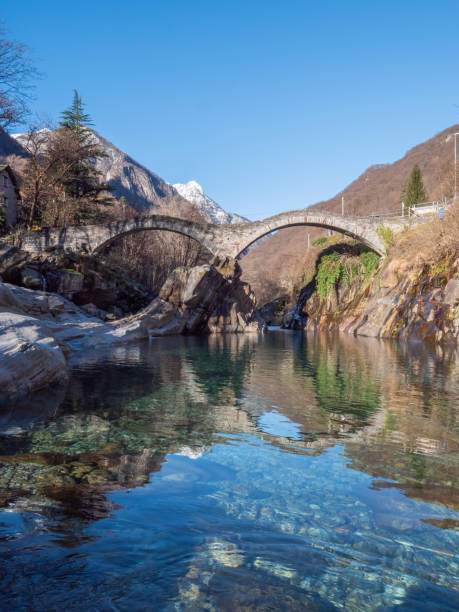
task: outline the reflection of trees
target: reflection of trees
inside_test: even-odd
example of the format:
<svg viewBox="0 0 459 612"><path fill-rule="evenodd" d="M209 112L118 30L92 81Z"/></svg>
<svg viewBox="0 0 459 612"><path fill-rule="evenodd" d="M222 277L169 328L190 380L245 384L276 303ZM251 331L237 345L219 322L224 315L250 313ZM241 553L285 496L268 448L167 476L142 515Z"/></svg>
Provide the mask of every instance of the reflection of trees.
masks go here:
<svg viewBox="0 0 459 612"><path fill-rule="evenodd" d="M330 413L342 415L353 415L359 418L357 425L363 426L368 420L380 407L380 385L375 379L371 362L363 351L359 350L350 351L336 338L321 334L316 334L308 337L307 342L295 352L295 368L301 372L302 376L313 381L318 406L326 413Z"/></svg>
<svg viewBox="0 0 459 612"><path fill-rule="evenodd" d="M209 403L218 404L234 403L240 397L249 372L254 354L254 345L257 340L256 336L249 335L225 334L204 339L198 344L194 343L189 346L187 352L187 360L190 362L199 386L206 396Z"/></svg>
<svg viewBox="0 0 459 612"><path fill-rule="evenodd" d="M455 483L459 482L459 464L458 460L459 440L457 435L458 413L458 388L453 385L458 380L455 370L458 366L457 353L446 350L437 351L424 345L413 347L391 342L379 342L372 352L371 366L374 377L381 382L381 403L386 410L378 414L379 425L366 435L364 429L365 444L360 440L346 440L345 445L351 468L366 472L378 479L391 479L393 483L375 482L376 487L397 487L410 497L459 509L459 498Z"/></svg>
<svg viewBox="0 0 459 612"><path fill-rule="evenodd" d="M379 389L367 372L362 369L351 371L343 369L339 359L335 361L330 359L328 355L321 355L317 361L315 372L315 384L319 405L328 412L344 414L350 413L361 417L362 421L379 409Z"/></svg>
<svg viewBox="0 0 459 612"><path fill-rule="evenodd" d="M456 354L447 351L436 352L426 347L409 347L395 342L318 333L291 335L290 340L282 338L279 343L291 342L292 352L277 352L285 358L277 364L282 380L291 391L283 402L278 400L286 392L283 386L273 398L291 420L304 424L302 430L314 434L311 445L315 448L342 443L352 468L369 474L377 478L376 487L391 486L398 487L411 497L459 509L459 500L454 486L459 480L458 450L459 442L457 431L459 403L456 371L458 367ZM301 409L293 403L299 388L303 389L304 402ZM320 415L326 418L325 427L320 427ZM387 485L378 479L388 479L397 482ZM263 363L256 368L257 376L263 369ZM257 384L257 389L264 387L262 378ZM256 358L259 363L262 351L258 350ZM287 363L293 354L293 363ZM252 379L249 390L254 386Z"/></svg>

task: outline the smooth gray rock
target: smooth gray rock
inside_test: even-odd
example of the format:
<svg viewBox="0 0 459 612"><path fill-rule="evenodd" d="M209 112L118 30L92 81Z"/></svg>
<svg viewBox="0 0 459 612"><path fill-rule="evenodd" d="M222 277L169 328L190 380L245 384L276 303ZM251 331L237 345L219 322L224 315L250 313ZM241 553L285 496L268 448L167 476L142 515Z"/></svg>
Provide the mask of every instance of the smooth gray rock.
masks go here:
<svg viewBox="0 0 459 612"><path fill-rule="evenodd" d="M57 341L51 334L46 324L32 317L14 312L0 312L0 399L6 399L12 396L29 392L67 379L66 359Z"/></svg>
<svg viewBox="0 0 459 612"><path fill-rule="evenodd" d="M45 281L43 276L39 270L33 267L29 266L25 266L21 273L21 281L24 287L31 289L35 289L40 290L44 289Z"/></svg>
<svg viewBox="0 0 459 612"><path fill-rule="evenodd" d="M459 303L459 278L453 278L448 281L445 287L444 292L444 302L449 303L447 304L455 305Z"/></svg>

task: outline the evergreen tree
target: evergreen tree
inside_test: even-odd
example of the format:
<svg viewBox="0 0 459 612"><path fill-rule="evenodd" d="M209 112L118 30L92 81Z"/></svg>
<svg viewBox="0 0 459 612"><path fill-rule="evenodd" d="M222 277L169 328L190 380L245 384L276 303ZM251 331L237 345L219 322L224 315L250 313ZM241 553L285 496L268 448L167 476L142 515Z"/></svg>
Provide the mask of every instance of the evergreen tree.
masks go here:
<svg viewBox="0 0 459 612"><path fill-rule="evenodd" d="M101 173L96 170L95 165L96 159L106 156L91 128L91 118L86 114L80 95L75 91L72 105L62 113L62 120L56 130L32 128L23 144L29 154L23 175L22 198L22 214L25 225L29 228L34 224L46 227L103 222L112 217L107 206L113 204L114 200L108 193L113 190L108 184L101 182Z"/></svg>
<svg viewBox="0 0 459 612"><path fill-rule="evenodd" d="M404 203L404 214L409 214L414 204L425 202L427 200L427 196L423 182L421 171L417 163L413 168L408 179L406 186L402 194L402 200Z"/></svg>
<svg viewBox="0 0 459 612"><path fill-rule="evenodd" d="M84 106L81 98L75 89L71 107L61 113L62 118L46 154L60 161L53 167L54 184L60 191L60 200L66 203L66 208L73 222L82 223L101 221L108 215L101 209L101 205L112 204L114 200L103 193L113 190L108 184L100 181L101 173L94 168L96 160L105 156L105 152L101 149L90 127L92 123L90 116L84 111Z"/></svg>
<svg viewBox="0 0 459 612"><path fill-rule="evenodd" d="M75 89L74 91L74 98L71 107L60 114L62 118L60 124L61 127L70 129L74 134L83 139L90 134L90 130L88 126L93 125L91 118L88 114L84 112L84 106L81 97Z"/></svg>

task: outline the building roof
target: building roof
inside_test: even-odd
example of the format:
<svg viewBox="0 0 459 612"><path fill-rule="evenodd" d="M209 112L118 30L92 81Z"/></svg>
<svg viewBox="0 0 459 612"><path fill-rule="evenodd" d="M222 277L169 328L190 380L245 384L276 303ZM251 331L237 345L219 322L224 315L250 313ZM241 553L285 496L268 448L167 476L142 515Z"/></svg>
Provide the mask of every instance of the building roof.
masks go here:
<svg viewBox="0 0 459 612"><path fill-rule="evenodd" d="M19 188L16 177L13 171L9 165L7 164L1 164L0 162L0 172L6 171L8 174L12 182L14 188L16 192L17 198L20 199L20 193Z"/></svg>

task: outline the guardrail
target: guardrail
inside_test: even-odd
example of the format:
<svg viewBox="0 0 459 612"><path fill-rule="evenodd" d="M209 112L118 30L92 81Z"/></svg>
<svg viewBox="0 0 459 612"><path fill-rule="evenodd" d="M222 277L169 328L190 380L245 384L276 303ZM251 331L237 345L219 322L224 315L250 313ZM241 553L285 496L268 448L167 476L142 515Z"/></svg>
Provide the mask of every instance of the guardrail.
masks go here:
<svg viewBox="0 0 459 612"><path fill-rule="evenodd" d="M313 214L317 213L318 214L337 217L341 217L353 219L382 219L387 218L396 219L405 217L402 215L397 211L378 211L362 214L349 214L345 213L344 215L337 211L330 211L315 209L304 209Z"/></svg>
<svg viewBox="0 0 459 612"><path fill-rule="evenodd" d="M446 201L434 201L430 202L417 203L415 204L409 209L409 215L415 215L419 216L436 214L440 216L443 211L449 207L449 203Z"/></svg>
<svg viewBox="0 0 459 612"><path fill-rule="evenodd" d="M346 214L342 215L340 212L336 211L333 212L314 208L310 212L316 212L320 214L334 216L343 216L347 218L362 219L367 219L374 220L387 218L394 219L402 219L413 216L420 217L424 215L437 215L441 217L443 212L449 208L453 200L445 200L441 201L437 201L418 203L414 204L407 212L404 212L404 205L402 202L402 214L398 211L390 210L376 211L360 215L356 214Z"/></svg>

